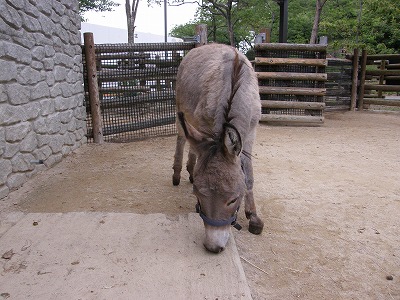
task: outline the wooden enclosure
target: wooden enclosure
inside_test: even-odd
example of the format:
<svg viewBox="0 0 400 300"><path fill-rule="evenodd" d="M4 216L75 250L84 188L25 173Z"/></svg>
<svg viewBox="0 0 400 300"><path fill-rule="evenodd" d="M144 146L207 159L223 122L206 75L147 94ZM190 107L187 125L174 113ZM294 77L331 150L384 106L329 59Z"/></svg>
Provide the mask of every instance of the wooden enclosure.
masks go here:
<svg viewBox="0 0 400 300"><path fill-rule="evenodd" d="M255 45L255 69L259 82L259 89L262 106L262 114L261 121L270 122L278 122L304 124L314 125L323 123L324 119L323 113L325 108L324 97L326 93L325 83L327 80L326 68L327 64L326 55L326 45L289 44L281 43L279 44L261 43Z"/></svg>
<svg viewBox="0 0 400 300"><path fill-rule="evenodd" d="M360 110L364 109L367 105L394 106L400 107L400 54L388 54L368 55L364 49L361 56L361 64L360 84L358 98L358 106Z"/></svg>
<svg viewBox="0 0 400 300"><path fill-rule="evenodd" d="M189 43L165 43L143 44L96 44L83 46L85 91L86 99L88 135L89 140L99 141L99 136L106 141L122 142L155 136L175 134L175 81L179 64L186 52L195 47L195 42Z"/></svg>

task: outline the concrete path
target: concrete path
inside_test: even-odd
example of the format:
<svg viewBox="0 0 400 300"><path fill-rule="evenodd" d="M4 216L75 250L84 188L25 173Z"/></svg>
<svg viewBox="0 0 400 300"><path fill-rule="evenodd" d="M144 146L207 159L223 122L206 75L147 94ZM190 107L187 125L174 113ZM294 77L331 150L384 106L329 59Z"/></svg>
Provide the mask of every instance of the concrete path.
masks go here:
<svg viewBox="0 0 400 300"><path fill-rule="evenodd" d="M0 299L108 299L200 299L205 300L252 299L233 238L229 242L225 251L218 255L209 253L202 247L203 226L199 217L193 213L172 221L162 214L143 215L127 213L31 213L27 214L13 213L0 216Z"/></svg>

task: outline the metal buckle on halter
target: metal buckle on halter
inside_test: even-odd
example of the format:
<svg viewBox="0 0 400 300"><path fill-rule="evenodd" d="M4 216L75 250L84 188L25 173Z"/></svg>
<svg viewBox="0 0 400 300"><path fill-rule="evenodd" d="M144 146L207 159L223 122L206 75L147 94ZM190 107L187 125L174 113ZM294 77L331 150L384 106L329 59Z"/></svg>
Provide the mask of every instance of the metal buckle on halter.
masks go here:
<svg viewBox="0 0 400 300"><path fill-rule="evenodd" d="M196 213L198 213L205 223L211 226L215 226L217 227L221 226L232 225L235 229L240 230L242 229L242 226L236 222L237 218L237 214L239 210L239 206L237 209L233 215L233 216L228 219L222 220L218 220L212 219L208 217L202 212L201 207L199 202L198 201L195 207L196 209Z"/></svg>

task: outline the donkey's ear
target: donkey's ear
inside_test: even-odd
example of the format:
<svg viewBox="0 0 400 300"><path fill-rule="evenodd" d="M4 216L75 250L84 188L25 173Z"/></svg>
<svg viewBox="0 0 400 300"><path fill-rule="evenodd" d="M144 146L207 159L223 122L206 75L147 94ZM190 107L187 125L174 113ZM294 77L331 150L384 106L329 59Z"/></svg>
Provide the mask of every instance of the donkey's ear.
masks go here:
<svg viewBox="0 0 400 300"><path fill-rule="evenodd" d="M177 115L181 126L184 131L186 139L191 143L197 143L203 141L204 137L203 135L190 124L185 120L183 112L178 112L178 114Z"/></svg>
<svg viewBox="0 0 400 300"><path fill-rule="evenodd" d="M227 153L233 156L237 156L241 153L242 147L242 142L241 137L237 129L232 125L228 123L224 123L224 148L226 152Z"/></svg>

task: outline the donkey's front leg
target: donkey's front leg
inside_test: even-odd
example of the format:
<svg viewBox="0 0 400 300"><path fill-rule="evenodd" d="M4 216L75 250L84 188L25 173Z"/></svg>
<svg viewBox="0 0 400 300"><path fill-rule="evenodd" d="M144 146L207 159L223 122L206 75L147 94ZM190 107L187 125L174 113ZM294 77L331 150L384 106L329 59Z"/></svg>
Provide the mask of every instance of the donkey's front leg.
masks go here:
<svg viewBox="0 0 400 300"><path fill-rule="evenodd" d="M188 171L190 176L189 177L190 182L193 183L194 177L193 173L195 164L196 164L196 155L193 151L191 147L190 147L188 156L187 167L187 171Z"/></svg>
<svg viewBox="0 0 400 300"><path fill-rule="evenodd" d="M249 232L256 234L260 234L263 230L264 224L262 220L257 216L256 207L254 202L253 189L253 181L254 183L253 175L253 171L252 162L250 158L242 154L241 162L242 164L242 169L244 173L245 177L245 181L247 189L245 197L245 210L246 218L249 219Z"/></svg>

